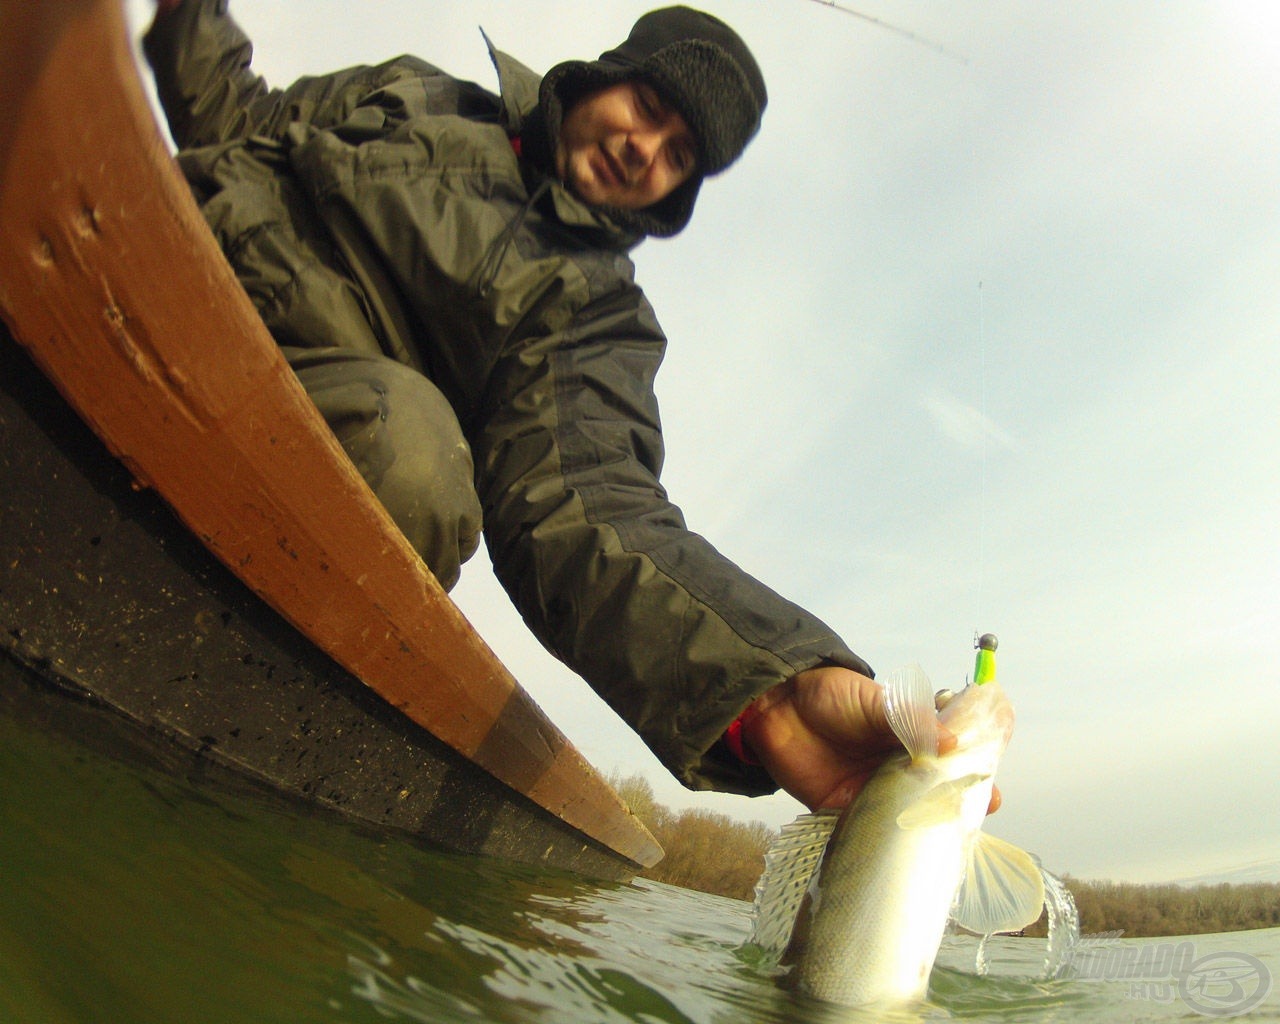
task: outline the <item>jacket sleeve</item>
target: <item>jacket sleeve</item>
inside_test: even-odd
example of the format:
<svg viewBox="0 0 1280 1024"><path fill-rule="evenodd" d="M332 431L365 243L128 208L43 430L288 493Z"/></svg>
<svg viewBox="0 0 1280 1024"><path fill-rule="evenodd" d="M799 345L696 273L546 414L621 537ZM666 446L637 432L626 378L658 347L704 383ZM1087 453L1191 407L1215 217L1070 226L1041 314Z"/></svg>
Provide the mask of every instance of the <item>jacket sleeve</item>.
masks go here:
<svg viewBox="0 0 1280 1024"><path fill-rule="evenodd" d="M154 72L159 98L169 121L171 133L180 149L206 145L253 134L257 124L269 115L279 97L251 69L253 45L228 12L227 0L184 0L172 11L158 14L143 40L143 49Z"/></svg>
<svg viewBox="0 0 1280 1024"><path fill-rule="evenodd" d="M550 651L589 681L685 786L759 794L777 788L763 771L743 765L726 752L720 738L728 725L754 697L803 669L830 662L870 674L870 670L827 626L741 570L687 526L659 483L662 443L653 382L666 343L651 310L633 281L620 281L618 288L588 305L565 329L503 360L490 382L491 415L473 445L485 510L485 532L496 573L528 624Z"/></svg>
<svg viewBox="0 0 1280 1024"><path fill-rule="evenodd" d="M175 10L157 17L143 39L143 50L153 70L158 94L176 144L182 150L223 143L256 135L279 139L295 122L327 127L349 119L357 108L368 103L374 116L369 130L383 129L386 119L398 113L394 99L378 93L382 88L398 80L416 77L436 70L418 59L404 56L377 66L358 66L322 76L303 77L286 89L273 89L252 70L253 44L229 13L228 0L183 0Z"/></svg>

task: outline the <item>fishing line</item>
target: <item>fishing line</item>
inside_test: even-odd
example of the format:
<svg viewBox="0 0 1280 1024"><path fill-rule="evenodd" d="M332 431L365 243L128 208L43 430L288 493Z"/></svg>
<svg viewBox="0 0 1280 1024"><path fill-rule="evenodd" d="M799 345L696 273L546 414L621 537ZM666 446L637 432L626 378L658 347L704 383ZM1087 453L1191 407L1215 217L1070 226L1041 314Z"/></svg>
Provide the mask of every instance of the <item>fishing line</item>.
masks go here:
<svg viewBox="0 0 1280 1024"><path fill-rule="evenodd" d="M970 64L968 58L933 41L901 27L860 11L829 0L814 0L812 1L868 23L928 48L939 54L966 65Z"/></svg>
<svg viewBox="0 0 1280 1024"><path fill-rule="evenodd" d="M978 572L976 606L978 622L982 621L986 567L987 497L988 451L990 430L987 409L987 380L985 326L985 294L982 280L978 281L979 314L979 392L981 435L978 558ZM975 627L975 647L978 641L978 631Z"/></svg>

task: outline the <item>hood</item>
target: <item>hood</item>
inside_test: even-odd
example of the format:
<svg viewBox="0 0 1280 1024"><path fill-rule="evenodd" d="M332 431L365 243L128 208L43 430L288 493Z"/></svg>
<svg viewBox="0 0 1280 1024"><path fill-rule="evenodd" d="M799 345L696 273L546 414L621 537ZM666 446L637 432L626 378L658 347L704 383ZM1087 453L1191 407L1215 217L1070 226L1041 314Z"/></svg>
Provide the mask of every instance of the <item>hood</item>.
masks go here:
<svg viewBox="0 0 1280 1024"><path fill-rule="evenodd" d="M582 95L635 77L646 80L681 114L690 127L698 144L698 172L660 202L640 210L603 209L608 217L628 231L662 238L676 234L688 223L704 177L717 174L734 162L757 131L768 99L762 73L746 45L729 26L714 17L686 7L670 7L648 13L637 21L625 43L592 61L568 61L555 66L538 83L536 103L528 94L530 70L491 48L506 101L507 78L520 78L520 122L526 146L535 143L529 156L553 174L555 145L565 110Z"/></svg>

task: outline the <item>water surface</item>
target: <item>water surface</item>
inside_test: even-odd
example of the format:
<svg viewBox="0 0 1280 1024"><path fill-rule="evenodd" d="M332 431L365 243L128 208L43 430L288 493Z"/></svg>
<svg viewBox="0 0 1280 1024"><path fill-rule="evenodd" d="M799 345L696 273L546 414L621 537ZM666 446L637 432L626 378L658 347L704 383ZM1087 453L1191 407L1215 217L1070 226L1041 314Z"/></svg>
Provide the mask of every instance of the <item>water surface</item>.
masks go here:
<svg viewBox="0 0 1280 1024"><path fill-rule="evenodd" d="M383 837L243 788L187 777L185 772L107 755L0 712L0 1020L8 1024L154 1024L182 1021L302 1024L306 1022L605 1022L758 1024L888 1019L804 1002L778 987L771 971L742 949L750 927L748 905L645 881L621 885L424 849L401 837ZM1135 1022L1215 1019L1191 1008L1169 978L1043 978L1044 942L1005 937L987 947L988 977L974 974L975 941L957 937L944 946L927 1003L901 1015L903 1020ZM1197 959L1224 950L1238 967L1245 954L1280 976L1280 929L1191 939ZM1274 985L1270 997L1243 1019L1280 1021ZM1227 978L1205 976L1204 993L1230 991Z"/></svg>

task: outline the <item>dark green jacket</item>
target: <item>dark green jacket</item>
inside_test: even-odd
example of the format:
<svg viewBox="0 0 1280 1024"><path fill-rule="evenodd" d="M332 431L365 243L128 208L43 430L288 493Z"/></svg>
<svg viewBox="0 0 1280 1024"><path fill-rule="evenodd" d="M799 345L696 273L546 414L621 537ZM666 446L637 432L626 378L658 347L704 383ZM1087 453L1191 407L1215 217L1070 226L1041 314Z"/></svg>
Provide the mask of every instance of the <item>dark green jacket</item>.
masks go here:
<svg viewBox="0 0 1280 1024"><path fill-rule="evenodd" d="M517 156L509 140L536 108L539 76L497 52L501 97L411 57L300 81L285 91L272 90L250 70L251 44L227 14L225 0L188 0L149 31L145 44L186 174L230 262L280 344L356 347L393 356L422 370L449 397L472 447L487 543L497 576L542 644L586 679L639 734L676 777L691 787L765 793L775 787L761 771L738 764L717 740L753 696L822 661L868 670L828 627L739 569L688 528L658 481L664 451L653 384L667 341L636 282L627 250L638 241Z"/></svg>

